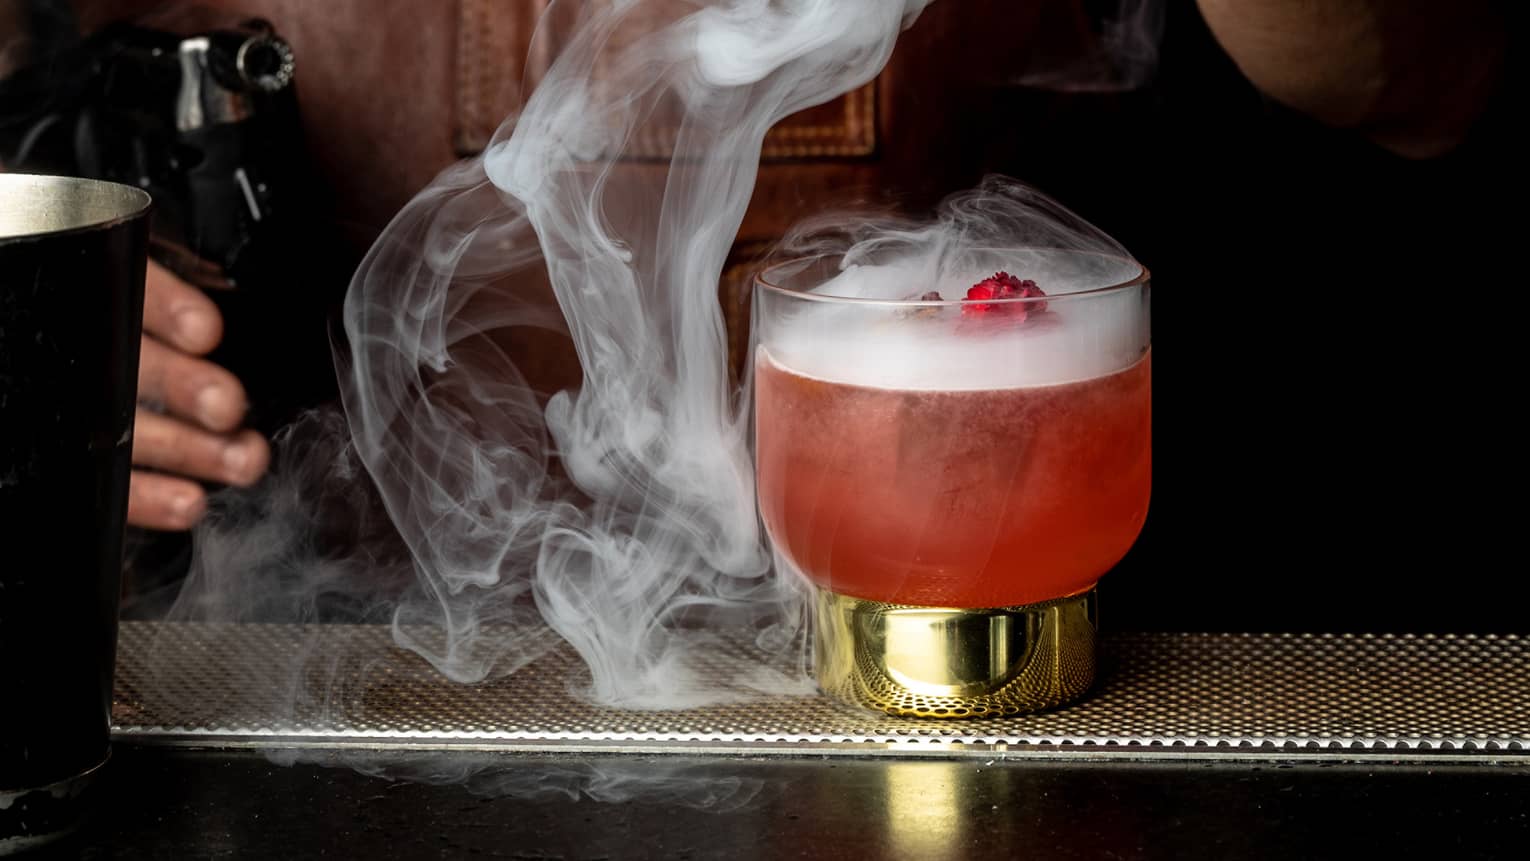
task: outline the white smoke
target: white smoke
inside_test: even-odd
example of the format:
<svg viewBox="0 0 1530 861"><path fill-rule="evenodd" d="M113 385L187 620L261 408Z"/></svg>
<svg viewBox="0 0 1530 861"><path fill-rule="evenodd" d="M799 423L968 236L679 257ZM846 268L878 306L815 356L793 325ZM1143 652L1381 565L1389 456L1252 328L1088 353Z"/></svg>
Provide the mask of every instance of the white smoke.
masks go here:
<svg viewBox="0 0 1530 861"><path fill-rule="evenodd" d="M1031 0L1036 22L1032 48L1012 76L1013 82L1034 89L1064 92L1125 92L1140 89L1149 83L1157 71L1167 0Z"/></svg>
<svg viewBox="0 0 1530 861"><path fill-rule="evenodd" d="M823 279L807 292L857 301L775 303L767 341L771 359L802 375L863 386L912 390L982 390L1067 383L1112 373L1138 360L1147 337L1147 308L1138 292L1108 290L1146 275L1123 246L1056 201L1028 187L1001 177L988 177L978 188L949 197L929 223L855 213L831 213L802 222L773 254L783 262L767 270L764 279L796 280L804 272ZM1036 282L1045 292L1048 314L1023 327L973 320L942 304L960 302L969 287L1001 271ZM927 297L921 313L903 302ZM875 307L880 302L897 302L899 310ZM897 326L886 325L892 313L900 318Z"/></svg>
<svg viewBox="0 0 1530 861"><path fill-rule="evenodd" d="M693 661L710 620L755 625L770 642L791 642L794 586L772 576L755 515L746 400L731 386L717 292L721 270L751 195L764 134L777 120L869 81L886 63L898 33L927 1L750 0L709 6L619 3L596 7L538 85L521 114L506 122L482 157L450 170L396 218L360 268L347 299L344 401L357 451L410 553L416 579L393 613L396 638L457 681L475 681L512 672L560 640L573 645L591 669L591 697L608 704L673 707L767 689L800 688L800 680L745 672L721 688L699 682ZM532 330L567 334L583 374L577 385L554 393L522 373L513 351L526 349ZM629 140L658 133L676 116L674 159L667 170L618 162Z"/></svg>
<svg viewBox="0 0 1530 861"><path fill-rule="evenodd" d="M755 510L748 389L731 379L717 285L752 192L766 131L782 118L870 81L928 0L734 0L728 2L592 3L519 114L506 121L482 156L448 169L401 211L370 251L351 284L344 311L346 342L338 351L345 417L314 413L281 435L272 476L256 491L223 493L199 533L192 575L167 618L180 621L389 623L395 640L459 683L504 677L564 643L578 651L590 673L582 694L606 706L673 708L810 688L805 672L779 671L802 646L799 581L772 569ZM903 268L912 283L953 284L1026 262L1019 247L1079 250L1119 267L1126 253L1061 206L1017 186L996 181L951 203L934 225L853 217L811 224L783 246L788 254L839 253L850 266ZM349 672L326 634L318 633L280 660L251 654L242 675L289 692L293 714L324 714ZM719 629L755 631L758 653L732 660L710 646ZM648 153L657 139L674 153L668 163L622 157L637 140Z"/></svg>

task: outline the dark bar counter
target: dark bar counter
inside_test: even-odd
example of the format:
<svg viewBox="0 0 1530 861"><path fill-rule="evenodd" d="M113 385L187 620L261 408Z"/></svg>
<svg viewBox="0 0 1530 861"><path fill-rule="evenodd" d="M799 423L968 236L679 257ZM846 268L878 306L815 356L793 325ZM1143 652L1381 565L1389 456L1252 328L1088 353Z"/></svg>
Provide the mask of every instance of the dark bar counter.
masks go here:
<svg viewBox="0 0 1530 861"><path fill-rule="evenodd" d="M438 766L488 770L505 780L578 766L640 773L684 768L691 781L743 782L752 796L703 808L686 798L603 801L551 792L537 798L495 794L484 786L436 785L366 775L349 767L302 762L286 767L252 751L119 744L106 787L104 808L86 830L50 855L83 858L825 858L1358 858L1362 857L1513 858L1530 844L1530 771L1522 763L1497 765L1294 762L1094 762L805 758L547 756L464 752L431 755Z"/></svg>

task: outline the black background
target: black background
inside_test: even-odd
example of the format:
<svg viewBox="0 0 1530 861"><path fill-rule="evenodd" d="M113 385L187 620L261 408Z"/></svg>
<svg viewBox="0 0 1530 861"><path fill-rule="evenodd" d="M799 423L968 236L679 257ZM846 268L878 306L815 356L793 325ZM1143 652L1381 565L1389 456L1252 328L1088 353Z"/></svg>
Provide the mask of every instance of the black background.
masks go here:
<svg viewBox="0 0 1530 861"><path fill-rule="evenodd" d="M994 111L1032 116L1029 135L1000 135L992 160L1057 197L1122 241L1153 273L1154 399L1154 494L1148 525L1128 559L1102 583L1103 620L1113 628L1225 630L1526 631L1527 588L1522 551L1523 436L1515 414L1523 390L1524 281L1517 232L1523 190L1520 136L1507 125L1519 91L1506 76L1492 106L1463 146L1443 157L1418 162L1397 157L1353 133L1321 126L1260 96L1224 54L1190 4L1170 4L1157 79L1146 90L1128 95L1017 95Z"/></svg>

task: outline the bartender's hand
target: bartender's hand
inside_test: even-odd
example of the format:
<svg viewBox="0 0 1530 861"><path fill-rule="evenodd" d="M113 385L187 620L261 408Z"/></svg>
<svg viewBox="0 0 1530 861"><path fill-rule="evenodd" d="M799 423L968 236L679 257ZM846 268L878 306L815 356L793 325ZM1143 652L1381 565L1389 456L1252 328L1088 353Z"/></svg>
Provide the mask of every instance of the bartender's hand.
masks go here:
<svg viewBox="0 0 1530 861"><path fill-rule="evenodd" d="M269 447L255 431L239 429L248 406L243 386L230 372L200 357L212 350L222 337L222 319L215 305L200 291L151 261L147 276L135 432L132 453L133 468L127 518L132 525L161 530L185 530L196 524L206 510L206 495L198 480L242 486L256 482L269 466Z"/></svg>

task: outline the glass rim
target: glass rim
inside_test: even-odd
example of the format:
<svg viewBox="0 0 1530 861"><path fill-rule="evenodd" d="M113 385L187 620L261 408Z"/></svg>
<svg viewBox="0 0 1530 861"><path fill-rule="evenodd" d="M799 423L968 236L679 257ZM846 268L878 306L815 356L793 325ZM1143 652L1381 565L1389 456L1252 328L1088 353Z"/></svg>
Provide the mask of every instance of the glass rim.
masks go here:
<svg viewBox="0 0 1530 861"><path fill-rule="evenodd" d="M48 239L109 230L148 215L154 204L152 196L141 188L121 183L80 177L10 173L0 173L0 190L5 192L13 210L0 218L0 245L19 244Z"/></svg>
<svg viewBox="0 0 1530 861"><path fill-rule="evenodd" d="M771 264L756 273L753 280L759 286L772 293L798 299L833 304L843 303L873 307L881 306L899 308L939 308L957 306L973 301L965 298L931 300L921 299L886 299L819 294L784 286L769 279L770 273L787 266L799 265L832 258L838 255L827 253L787 259ZM1001 305L1064 301L1080 298L1101 296L1123 291L1149 283L1151 276L1149 268L1134 258L1095 252L1064 249L1025 249L1058 251L1070 254L1102 257L1129 263L1137 267L1137 273L1127 280L1075 292L1050 294L1044 296L995 298L979 300L986 305Z"/></svg>

